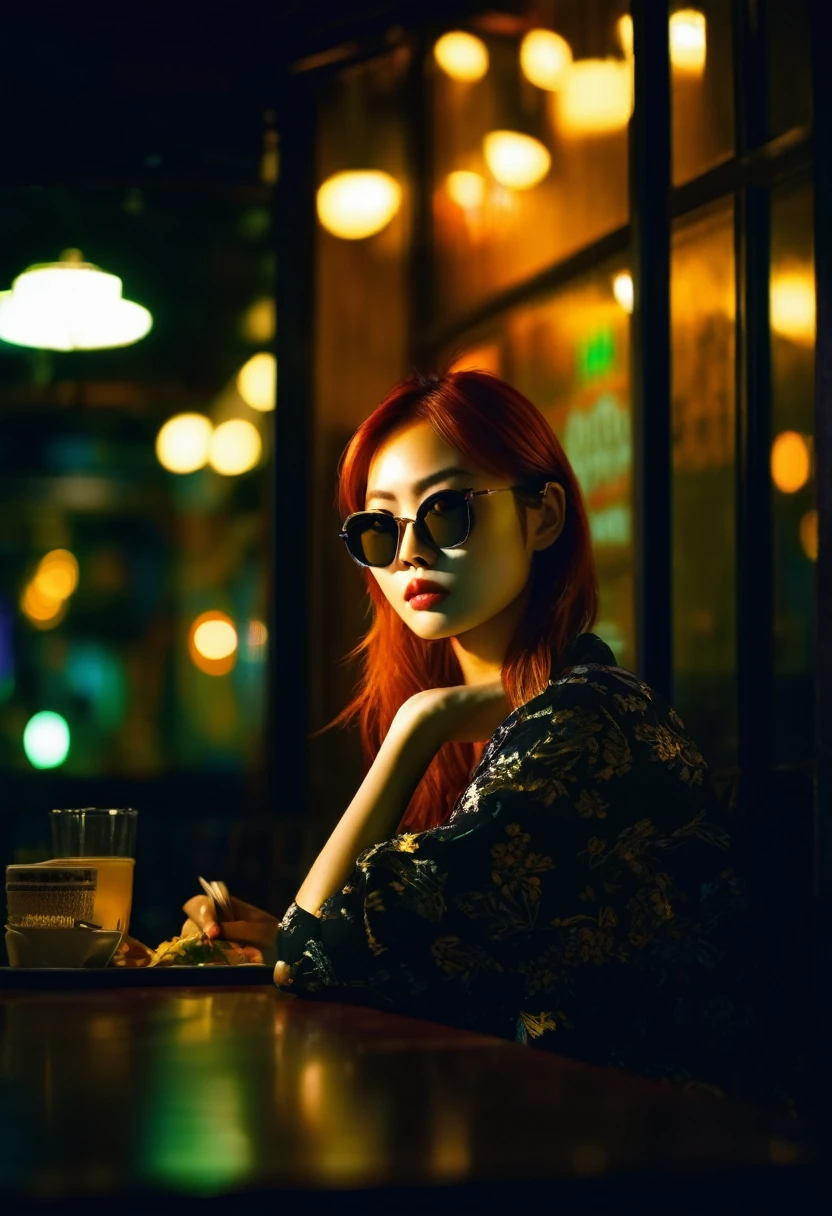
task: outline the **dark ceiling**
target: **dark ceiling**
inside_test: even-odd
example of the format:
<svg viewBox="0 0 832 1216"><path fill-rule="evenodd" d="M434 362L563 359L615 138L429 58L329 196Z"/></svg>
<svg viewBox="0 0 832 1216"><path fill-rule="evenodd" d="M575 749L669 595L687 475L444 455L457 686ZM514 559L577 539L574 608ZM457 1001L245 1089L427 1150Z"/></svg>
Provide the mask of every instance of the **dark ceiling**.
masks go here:
<svg viewBox="0 0 832 1216"><path fill-rule="evenodd" d="M484 6L460 0L368 0L351 2L287 0L238 4L147 1L122 5L38 5L19 0L4 12L2 88L7 91L1 172L14 185L132 177L150 170L164 176L246 180L260 134L259 121L251 121L278 102L280 77L339 48L361 51L418 25L458 21Z"/></svg>

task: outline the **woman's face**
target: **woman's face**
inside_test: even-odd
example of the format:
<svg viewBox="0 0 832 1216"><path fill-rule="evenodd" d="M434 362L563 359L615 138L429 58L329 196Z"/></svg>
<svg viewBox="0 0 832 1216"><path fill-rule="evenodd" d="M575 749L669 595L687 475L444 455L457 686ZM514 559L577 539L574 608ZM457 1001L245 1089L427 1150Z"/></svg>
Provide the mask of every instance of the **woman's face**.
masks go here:
<svg viewBox="0 0 832 1216"><path fill-rule="evenodd" d="M412 524L406 524L398 556L389 567L369 569L392 608L415 634L427 641L461 636L499 617L521 597L528 583L534 550L543 547L535 525L541 511L528 508L527 535L524 541L515 495L508 491L472 499L472 525L468 538L460 547L442 550L421 539ZM414 519L424 498L442 489L499 489L510 485L509 479L482 470L443 440L427 422L417 422L397 430L376 452L369 469L365 509L389 511L394 516ZM428 602L417 597L407 598L409 586L416 579L429 580L448 592L441 599Z"/></svg>

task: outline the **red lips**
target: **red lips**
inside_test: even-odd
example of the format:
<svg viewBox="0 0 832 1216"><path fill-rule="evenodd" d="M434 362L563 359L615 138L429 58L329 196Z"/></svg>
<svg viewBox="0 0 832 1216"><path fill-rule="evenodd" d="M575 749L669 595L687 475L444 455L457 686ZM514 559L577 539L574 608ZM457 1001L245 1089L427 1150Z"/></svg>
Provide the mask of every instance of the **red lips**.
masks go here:
<svg viewBox="0 0 832 1216"><path fill-rule="evenodd" d="M407 586L405 590L404 597L405 601L409 601L413 596L424 594L437 593L445 595L449 594L450 590L433 581L421 579L413 579Z"/></svg>

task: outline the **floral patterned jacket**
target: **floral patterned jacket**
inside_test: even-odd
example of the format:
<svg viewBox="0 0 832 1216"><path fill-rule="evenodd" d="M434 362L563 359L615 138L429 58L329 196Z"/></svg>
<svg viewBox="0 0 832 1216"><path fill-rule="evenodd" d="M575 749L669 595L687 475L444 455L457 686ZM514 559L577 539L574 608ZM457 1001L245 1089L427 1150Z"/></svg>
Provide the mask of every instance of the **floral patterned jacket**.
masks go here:
<svg viewBox="0 0 832 1216"><path fill-rule="evenodd" d="M497 729L447 823L431 830L402 834L364 850L345 888L325 902L317 918L292 904L281 923L277 956L291 965L291 993L378 1006L474 1029L593 1062L629 1068L646 1075L698 1082L743 1092L746 1065L753 1068L759 1030L743 969L749 910L742 883L732 868L730 846L703 760L677 713L635 675L618 667L610 649L592 633L573 641L566 669L540 694L511 713Z"/></svg>

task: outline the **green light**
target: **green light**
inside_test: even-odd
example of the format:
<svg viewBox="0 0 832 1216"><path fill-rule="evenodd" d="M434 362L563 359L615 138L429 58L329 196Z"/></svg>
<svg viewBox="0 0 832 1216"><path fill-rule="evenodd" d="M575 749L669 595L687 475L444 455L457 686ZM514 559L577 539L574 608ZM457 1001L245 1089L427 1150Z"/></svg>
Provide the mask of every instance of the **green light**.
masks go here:
<svg viewBox="0 0 832 1216"><path fill-rule="evenodd" d="M24 729L23 738L23 745L25 753L32 766L38 769L47 769L57 767L65 761L70 749L70 732L66 720L59 714L52 711L40 711L31 718Z"/></svg>
<svg viewBox="0 0 832 1216"><path fill-rule="evenodd" d="M610 370L614 364L616 356L615 338L612 330L608 328L598 331L580 342L577 351L578 374L580 382L583 383L601 376Z"/></svg>

